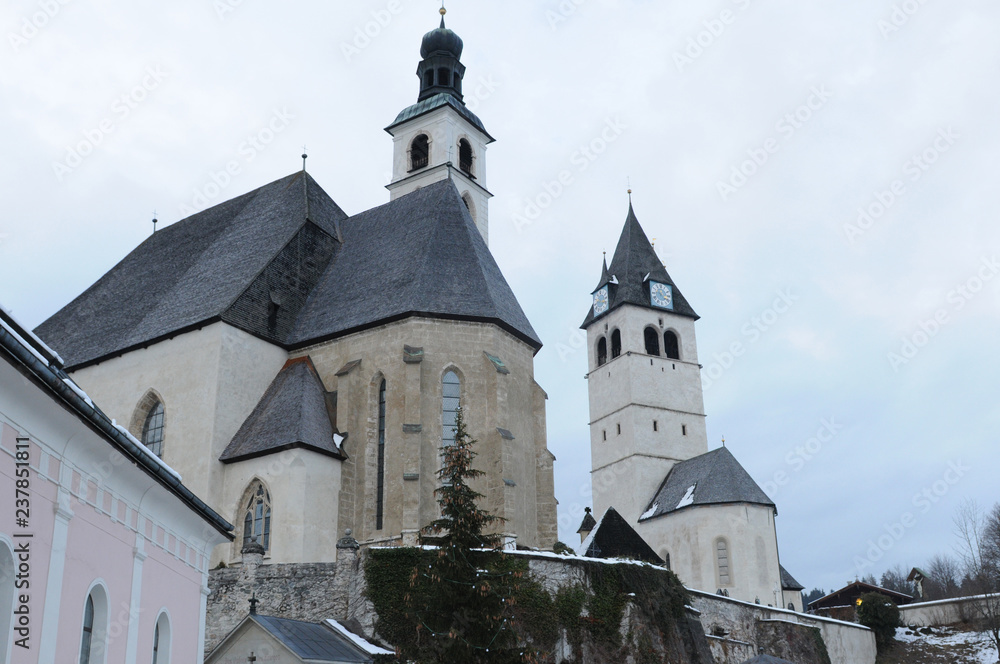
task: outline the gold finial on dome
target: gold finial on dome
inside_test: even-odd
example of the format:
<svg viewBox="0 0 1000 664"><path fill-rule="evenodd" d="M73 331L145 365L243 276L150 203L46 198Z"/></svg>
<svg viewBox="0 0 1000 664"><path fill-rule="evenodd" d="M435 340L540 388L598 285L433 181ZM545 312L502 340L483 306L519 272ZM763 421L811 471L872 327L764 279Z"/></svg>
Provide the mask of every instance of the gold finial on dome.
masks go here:
<svg viewBox="0 0 1000 664"><path fill-rule="evenodd" d="M439 12L442 16L446 16L447 11L444 5L444 0L442 0L442 6Z"/></svg>

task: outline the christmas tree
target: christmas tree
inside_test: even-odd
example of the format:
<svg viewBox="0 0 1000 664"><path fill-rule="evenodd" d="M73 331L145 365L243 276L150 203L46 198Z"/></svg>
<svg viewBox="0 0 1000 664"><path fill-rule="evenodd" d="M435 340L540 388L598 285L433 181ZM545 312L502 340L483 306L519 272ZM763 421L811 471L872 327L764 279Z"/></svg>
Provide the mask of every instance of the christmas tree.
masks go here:
<svg viewBox="0 0 1000 664"><path fill-rule="evenodd" d="M461 407L456 418L454 443L442 447L443 465L438 474L442 484L436 491L442 516L425 529L424 543L437 547L428 559L414 570L406 599L408 612L416 623L418 635L413 645L404 649L404 658L415 662L497 663L533 661L532 653L519 646L513 620L513 597L517 590L521 572L504 569L503 539L494 529L504 523L504 519L479 508L476 501L484 496L471 488L467 482L484 474L473 468L475 440L469 437Z"/></svg>

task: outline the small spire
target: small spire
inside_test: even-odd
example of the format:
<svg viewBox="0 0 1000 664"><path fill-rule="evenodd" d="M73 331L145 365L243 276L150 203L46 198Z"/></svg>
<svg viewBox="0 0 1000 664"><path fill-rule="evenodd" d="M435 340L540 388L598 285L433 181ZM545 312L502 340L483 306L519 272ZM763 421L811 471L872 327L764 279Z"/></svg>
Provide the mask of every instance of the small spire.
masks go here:
<svg viewBox="0 0 1000 664"><path fill-rule="evenodd" d="M249 601L250 607L250 612L249 610L250 615L256 615L257 611L256 610L257 605L260 601L256 598L255 591Z"/></svg>
<svg viewBox="0 0 1000 664"><path fill-rule="evenodd" d="M308 157L307 150L306 146L304 144L303 149L302 159L303 161L303 169L302 167L303 172L306 172L306 161Z"/></svg>
<svg viewBox="0 0 1000 664"><path fill-rule="evenodd" d="M442 0L442 6L439 12L441 16L441 21L440 28L445 30L445 17L447 10L445 7L445 0Z"/></svg>
<svg viewBox="0 0 1000 664"><path fill-rule="evenodd" d="M152 222L153 226L153 232L155 235L156 229L157 231L156 226L158 222L157 215L156 211L154 209Z"/></svg>
<svg viewBox="0 0 1000 664"><path fill-rule="evenodd" d="M724 435L722 437L722 443L723 447L726 447L726 441Z"/></svg>

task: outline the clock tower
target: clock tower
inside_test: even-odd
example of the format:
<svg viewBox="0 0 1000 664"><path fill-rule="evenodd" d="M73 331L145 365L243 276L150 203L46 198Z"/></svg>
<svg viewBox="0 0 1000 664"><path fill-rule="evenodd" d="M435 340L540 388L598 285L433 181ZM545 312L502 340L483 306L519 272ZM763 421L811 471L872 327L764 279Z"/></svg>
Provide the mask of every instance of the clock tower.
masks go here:
<svg viewBox="0 0 1000 664"><path fill-rule="evenodd" d="M703 396L694 327L698 317L656 255L631 206L610 266L604 261L600 281L593 293L593 305L582 327L588 334L588 371L594 512L601 515L612 505L630 524L635 525L673 465L708 452Z"/></svg>
<svg viewBox="0 0 1000 664"><path fill-rule="evenodd" d="M417 102L402 111L386 130L394 139L393 179L387 187L392 200L438 181L449 179L454 181L478 229L488 244L488 203L492 195L486 187L486 147L494 141L479 118L465 105L463 93L463 84L466 68L460 61L464 46L462 39L445 25L444 17L446 10L442 7L440 27L426 34L421 45L421 61L416 72L421 84Z"/></svg>

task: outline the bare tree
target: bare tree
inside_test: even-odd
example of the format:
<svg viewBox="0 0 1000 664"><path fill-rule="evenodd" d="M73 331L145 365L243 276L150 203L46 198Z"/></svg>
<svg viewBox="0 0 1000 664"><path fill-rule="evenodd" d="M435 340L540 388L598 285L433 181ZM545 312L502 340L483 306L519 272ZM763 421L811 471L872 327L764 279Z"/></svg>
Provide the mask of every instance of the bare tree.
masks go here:
<svg viewBox="0 0 1000 664"><path fill-rule="evenodd" d="M922 582L927 600L937 600L956 597L960 596L960 581L963 575L960 563L953 557L946 555L937 555L931 559L927 565L926 572L929 576Z"/></svg>
<svg viewBox="0 0 1000 664"><path fill-rule="evenodd" d="M883 588L908 595L915 598L917 594L915 585L908 581L908 572L903 569L898 563L892 568L885 571L882 575L879 585Z"/></svg>
<svg viewBox="0 0 1000 664"><path fill-rule="evenodd" d="M1000 503L986 514L975 501L968 500L960 507L955 519L955 523L964 570L974 592L982 597L981 601L972 602L973 610L977 616L977 624L988 634L1000 654Z"/></svg>

